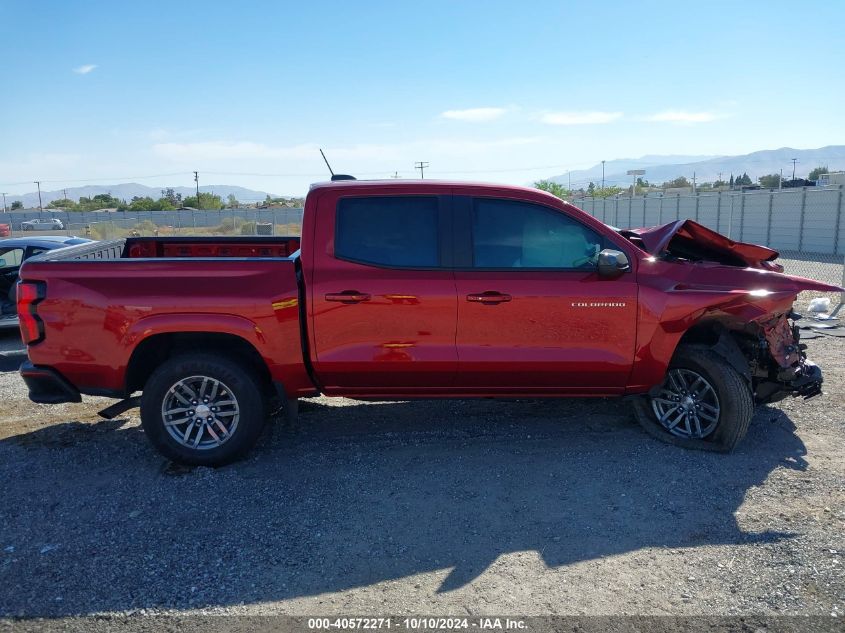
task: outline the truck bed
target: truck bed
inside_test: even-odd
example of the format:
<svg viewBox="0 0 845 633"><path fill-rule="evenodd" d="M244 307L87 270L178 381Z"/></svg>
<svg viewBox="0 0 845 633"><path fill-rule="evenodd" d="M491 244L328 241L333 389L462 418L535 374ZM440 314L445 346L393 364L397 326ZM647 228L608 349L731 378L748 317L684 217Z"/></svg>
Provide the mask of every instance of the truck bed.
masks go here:
<svg viewBox="0 0 845 633"><path fill-rule="evenodd" d="M289 258L299 250L300 238L296 236L262 237L244 236L242 237L149 237L127 238L97 242L45 253L37 257L37 261L107 260L122 259L217 258Z"/></svg>
<svg viewBox="0 0 845 633"><path fill-rule="evenodd" d="M86 394L106 394L119 398L139 387L126 372L133 352L151 338L155 346L168 345L171 336L200 334L237 337L249 344L262 359L272 378L284 384L293 394L314 391L303 364L300 322L300 288L297 276L299 237L176 237L168 238L129 238L98 242L49 252L27 259L20 271L22 281L43 284L44 297L38 301L37 314L43 325L43 340L28 346L31 363L51 367Z"/></svg>

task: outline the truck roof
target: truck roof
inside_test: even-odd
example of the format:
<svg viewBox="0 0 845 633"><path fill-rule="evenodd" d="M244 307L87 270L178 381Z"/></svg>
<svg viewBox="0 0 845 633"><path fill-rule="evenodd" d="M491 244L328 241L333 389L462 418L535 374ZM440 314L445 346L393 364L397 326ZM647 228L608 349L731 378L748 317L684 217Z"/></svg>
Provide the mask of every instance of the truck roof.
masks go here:
<svg viewBox="0 0 845 633"><path fill-rule="evenodd" d="M548 196L553 199L559 201L560 199L544 191L531 187L494 183L442 180L388 179L378 180L349 180L327 181L312 183L310 190L325 189L351 189L363 187L373 187L389 189L410 189L440 191L450 188L475 189L482 191L494 191L498 192L511 191L517 193L530 194L534 195L539 194Z"/></svg>

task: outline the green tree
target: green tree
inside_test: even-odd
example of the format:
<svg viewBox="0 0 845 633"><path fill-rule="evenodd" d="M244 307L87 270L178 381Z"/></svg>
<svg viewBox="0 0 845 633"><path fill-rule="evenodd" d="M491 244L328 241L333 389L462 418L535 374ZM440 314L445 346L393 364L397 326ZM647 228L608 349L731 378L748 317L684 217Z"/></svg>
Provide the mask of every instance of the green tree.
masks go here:
<svg viewBox="0 0 845 633"><path fill-rule="evenodd" d="M166 188L161 191L161 198L166 199L171 207L176 208L182 205L182 193L176 193L173 188Z"/></svg>
<svg viewBox="0 0 845 633"><path fill-rule="evenodd" d="M76 209L77 203L70 199L58 199L50 202L47 206L47 208L52 208L54 209L59 208L71 210Z"/></svg>
<svg viewBox="0 0 845 633"><path fill-rule="evenodd" d="M596 188L595 184L591 181L588 186L587 191L588 196L593 196L596 189Z"/></svg>
<svg viewBox="0 0 845 633"><path fill-rule="evenodd" d="M744 186L749 186L753 184L752 180L751 179L748 175L748 174L744 172L742 176L737 180L737 184Z"/></svg>
<svg viewBox="0 0 845 633"><path fill-rule="evenodd" d="M691 187L691 184L687 178L683 176L680 176L672 180L667 181L662 184L662 188L672 188Z"/></svg>
<svg viewBox="0 0 845 633"><path fill-rule="evenodd" d="M534 187L552 194L559 198L563 199L570 195L570 192L560 184L549 180L539 180L534 183Z"/></svg>
<svg viewBox="0 0 845 633"><path fill-rule="evenodd" d="M594 190L592 195L597 198L606 198L614 196L623 192L623 189L617 186L610 186L606 187L596 187Z"/></svg>
<svg viewBox="0 0 845 633"><path fill-rule="evenodd" d="M218 210L223 208L224 204L220 196L211 194L210 193L200 192L198 203L196 195L184 199L183 204L186 207L190 207L205 210Z"/></svg>
<svg viewBox="0 0 845 633"><path fill-rule="evenodd" d="M12 201L10 209L14 211L15 210L22 209L23 205L22 201L17 200L17 201Z"/></svg>
<svg viewBox="0 0 845 633"><path fill-rule="evenodd" d="M155 202L149 197L140 197L136 196L132 198L129 207L129 211L151 211Z"/></svg>
<svg viewBox="0 0 845 633"><path fill-rule="evenodd" d="M777 188L780 184L780 174L769 174L759 177L758 181L761 187L768 188Z"/></svg>
<svg viewBox="0 0 845 633"><path fill-rule="evenodd" d="M233 195L235 194L229 194L227 198L227 206L230 208L236 208L239 206L239 202L235 196Z"/></svg>
<svg viewBox="0 0 845 633"><path fill-rule="evenodd" d="M86 197L80 197L77 209L84 211L90 211L107 208L115 208L121 210L127 209L128 205L122 200L114 197L109 194L98 194L90 198Z"/></svg>
<svg viewBox="0 0 845 633"><path fill-rule="evenodd" d="M807 179L813 181L817 181L820 175L829 173L829 170L827 166L819 166L810 171Z"/></svg>

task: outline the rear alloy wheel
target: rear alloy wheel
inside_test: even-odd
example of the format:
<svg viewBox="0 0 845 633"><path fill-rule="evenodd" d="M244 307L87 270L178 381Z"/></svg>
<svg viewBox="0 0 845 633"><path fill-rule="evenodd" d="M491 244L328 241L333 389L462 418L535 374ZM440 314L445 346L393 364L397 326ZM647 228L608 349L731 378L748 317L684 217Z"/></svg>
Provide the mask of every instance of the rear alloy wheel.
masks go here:
<svg viewBox="0 0 845 633"><path fill-rule="evenodd" d="M175 356L168 360L154 371L145 385L141 401L141 415L143 428L153 445L166 457L181 464L213 466L223 465L241 458L253 447L263 429L267 416L266 390L256 372L250 367L233 359L200 353Z"/></svg>
<svg viewBox="0 0 845 633"><path fill-rule="evenodd" d="M220 446L230 439L236 432L240 416L240 405L229 387L217 379L207 376L190 376L179 381L170 388L162 403L161 412L164 425L171 437L179 444L194 450L209 450Z"/></svg>
<svg viewBox="0 0 845 633"><path fill-rule="evenodd" d="M746 433L754 412L754 401L748 382L729 362L706 346L685 345L677 350L663 383L649 394L634 400L635 417L646 431L663 441L688 448L728 452L734 449Z"/></svg>

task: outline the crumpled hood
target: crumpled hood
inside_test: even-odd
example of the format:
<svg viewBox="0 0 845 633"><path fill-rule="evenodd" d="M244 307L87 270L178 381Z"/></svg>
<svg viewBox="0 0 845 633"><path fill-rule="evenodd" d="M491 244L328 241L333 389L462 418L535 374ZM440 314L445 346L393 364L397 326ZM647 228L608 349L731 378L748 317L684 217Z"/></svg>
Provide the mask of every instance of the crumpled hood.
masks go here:
<svg viewBox="0 0 845 633"><path fill-rule="evenodd" d="M692 220L687 219L677 221L654 227L632 229L622 232L635 235L639 237L645 250L656 257L675 250L680 257L687 254L700 259L732 265L742 265L776 271L779 267L769 264L779 256L778 252L767 247L735 241Z"/></svg>
<svg viewBox="0 0 845 633"><path fill-rule="evenodd" d="M767 247L735 241L691 220L679 220L661 226L624 230L620 233L658 259L653 264L672 261L664 255L700 263L694 266L684 266L672 290L677 291L710 292L743 295L747 294L757 298L778 295L782 296L793 295L803 291L834 292L844 292L839 286L802 277L784 274L782 266L774 262L780 253ZM665 275L669 270L663 270L660 274Z"/></svg>

